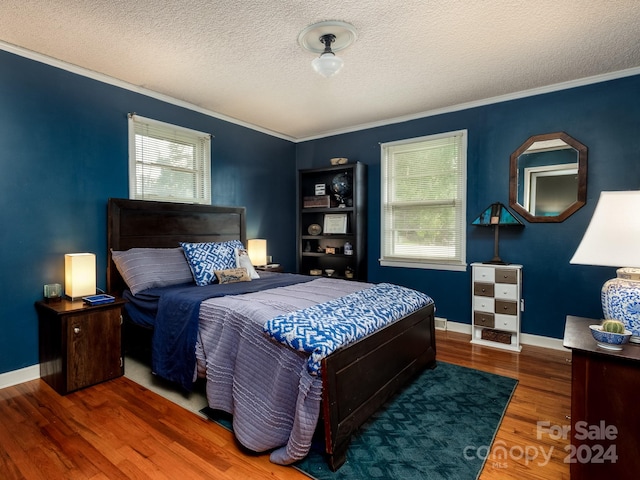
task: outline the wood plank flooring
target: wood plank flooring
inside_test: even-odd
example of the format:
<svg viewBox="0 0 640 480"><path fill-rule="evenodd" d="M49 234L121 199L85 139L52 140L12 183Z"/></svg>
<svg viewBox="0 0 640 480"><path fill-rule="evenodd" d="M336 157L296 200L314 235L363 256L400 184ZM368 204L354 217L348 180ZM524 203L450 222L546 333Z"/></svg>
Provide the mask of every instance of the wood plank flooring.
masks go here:
<svg viewBox="0 0 640 480"><path fill-rule="evenodd" d="M267 455L252 454L243 450L228 431L180 407L125 378L120 378L61 397L40 379L0 390L0 478L4 480L21 479L106 479L251 479L292 480L309 478L293 468L270 464ZM537 421L547 422L551 426L569 424L570 400L570 353L525 346L520 354L471 345L468 335L437 331L437 356L439 360L516 378L519 382L491 451L470 445L467 455L489 454L480 479L569 479L569 466L564 462L566 439L554 439L545 432L538 434Z"/></svg>

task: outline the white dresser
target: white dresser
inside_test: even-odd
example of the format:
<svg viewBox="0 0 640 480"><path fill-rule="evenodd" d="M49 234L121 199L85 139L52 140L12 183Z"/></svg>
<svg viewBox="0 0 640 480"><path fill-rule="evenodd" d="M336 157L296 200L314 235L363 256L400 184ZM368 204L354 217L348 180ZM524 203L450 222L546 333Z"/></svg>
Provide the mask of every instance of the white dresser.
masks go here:
<svg viewBox="0 0 640 480"><path fill-rule="evenodd" d="M472 336L471 343L494 347L518 352L521 351L520 338L520 331L522 304L522 266L513 264L502 265L479 263L472 263L472 289L473 293L472 324Z"/></svg>

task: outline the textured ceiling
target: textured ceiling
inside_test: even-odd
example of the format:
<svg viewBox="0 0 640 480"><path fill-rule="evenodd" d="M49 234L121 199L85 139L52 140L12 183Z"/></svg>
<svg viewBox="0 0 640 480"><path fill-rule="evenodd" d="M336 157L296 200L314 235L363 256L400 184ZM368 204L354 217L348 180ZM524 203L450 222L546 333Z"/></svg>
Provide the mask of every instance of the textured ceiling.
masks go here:
<svg viewBox="0 0 640 480"><path fill-rule="evenodd" d="M314 137L512 93L640 67L640 0L323 0L179 0L1 0L0 5L0 41L67 62L297 140ZM339 75L326 79L313 72L311 65L314 55L300 48L296 41L301 29L322 20L341 20L353 24L358 32L357 42L339 54L346 63Z"/></svg>

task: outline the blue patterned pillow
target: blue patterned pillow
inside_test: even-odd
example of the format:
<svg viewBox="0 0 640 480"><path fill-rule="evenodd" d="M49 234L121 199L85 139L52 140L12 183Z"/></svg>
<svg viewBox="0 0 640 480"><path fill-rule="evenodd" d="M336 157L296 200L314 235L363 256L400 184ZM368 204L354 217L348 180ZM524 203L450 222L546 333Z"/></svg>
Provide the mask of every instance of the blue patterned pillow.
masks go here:
<svg viewBox="0 0 640 480"><path fill-rule="evenodd" d="M216 282L215 271L236 268L235 248L244 248L239 240L232 240L234 241L209 243L188 243L184 242L180 243L184 251L196 284L200 286L211 284Z"/></svg>

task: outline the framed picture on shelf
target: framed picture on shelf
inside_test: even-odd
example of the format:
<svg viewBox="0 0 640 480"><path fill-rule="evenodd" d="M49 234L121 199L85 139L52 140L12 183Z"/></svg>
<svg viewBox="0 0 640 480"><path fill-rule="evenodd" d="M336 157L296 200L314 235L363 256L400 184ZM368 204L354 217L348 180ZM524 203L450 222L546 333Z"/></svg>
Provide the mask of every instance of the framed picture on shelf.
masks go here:
<svg viewBox="0 0 640 480"><path fill-rule="evenodd" d="M325 234L347 234L347 214L326 214L324 217L324 226L323 230Z"/></svg>

